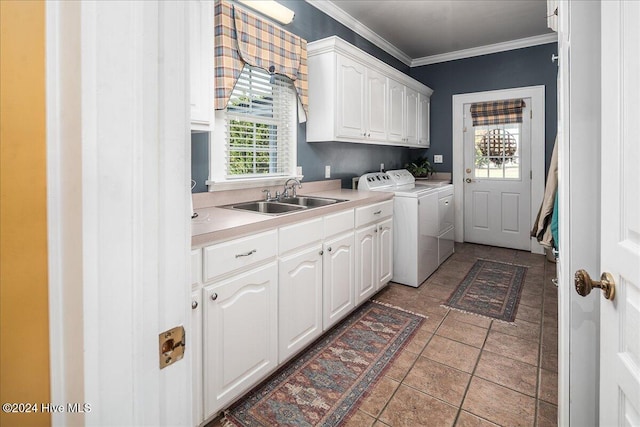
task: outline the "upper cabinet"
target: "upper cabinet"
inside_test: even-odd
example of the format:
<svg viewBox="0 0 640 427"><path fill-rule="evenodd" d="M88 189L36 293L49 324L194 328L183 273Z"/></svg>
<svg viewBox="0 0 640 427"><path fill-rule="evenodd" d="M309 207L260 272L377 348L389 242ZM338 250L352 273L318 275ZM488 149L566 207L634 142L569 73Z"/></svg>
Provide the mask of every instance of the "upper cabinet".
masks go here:
<svg viewBox="0 0 640 427"><path fill-rule="evenodd" d="M308 43L309 85L309 113L307 125L307 142L338 141L426 148L429 144L429 122L431 89L335 36Z"/></svg>
<svg viewBox="0 0 640 427"><path fill-rule="evenodd" d="M213 1L207 0L188 1L189 13L190 70L190 96L191 130L196 131L211 131L213 126L214 104L213 100L214 88L214 36L213 32L214 18Z"/></svg>

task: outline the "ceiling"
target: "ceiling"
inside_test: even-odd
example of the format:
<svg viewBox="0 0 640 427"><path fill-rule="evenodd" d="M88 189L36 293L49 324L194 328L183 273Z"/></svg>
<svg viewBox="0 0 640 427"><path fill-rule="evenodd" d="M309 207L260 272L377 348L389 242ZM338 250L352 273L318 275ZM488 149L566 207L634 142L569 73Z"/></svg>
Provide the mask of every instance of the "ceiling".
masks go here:
<svg viewBox="0 0 640 427"><path fill-rule="evenodd" d="M408 0L404 1L362 0L306 0L312 4L409 65L420 65L522 47L556 41L555 33L547 27L547 0Z"/></svg>

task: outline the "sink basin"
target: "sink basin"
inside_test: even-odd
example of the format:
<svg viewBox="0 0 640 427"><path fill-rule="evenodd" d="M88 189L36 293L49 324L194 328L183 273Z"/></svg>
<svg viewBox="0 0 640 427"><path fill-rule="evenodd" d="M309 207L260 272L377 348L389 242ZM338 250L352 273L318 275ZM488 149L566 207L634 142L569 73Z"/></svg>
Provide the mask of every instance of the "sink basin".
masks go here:
<svg viewBox="0 0 640 427"><path fill-rule="evenodd" d="M232 209L238 209L260 213L276 215L283 214L305 209L305 207L303 206L273 202L259 201L252 202L249 202L226 206L225 207Z"/></svg>
<svg viewBox="0 0 640 427"><path fill-rule="evenodd" d="M280 199L278 202L292 205L305 206L310 208L324 206L341 202L346 201L342 199L334 199L314 197L304 196L298 196L296 197L291 197Z"/></svg>
<svg viewBox="0 0 640 427"><path fill-rule="evenodd" d="M347 201L343 199L338 199L304 196L284 198L272 201L257 201L247 202L224 206L222 207L229 209L237 209L259 213L273 215L280 215L307 209L319 207Z"/></svg>

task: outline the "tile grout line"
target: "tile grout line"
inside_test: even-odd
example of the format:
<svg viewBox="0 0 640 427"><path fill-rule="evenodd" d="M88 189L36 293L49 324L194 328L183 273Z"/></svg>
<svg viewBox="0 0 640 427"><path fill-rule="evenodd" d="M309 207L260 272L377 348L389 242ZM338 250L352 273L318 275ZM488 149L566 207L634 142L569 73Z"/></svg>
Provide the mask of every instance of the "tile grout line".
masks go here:
<svg viewBox="0 0 640 427"><path fill-rule="evenodd" d="M388 425L379 419L379 418L392 400L395 395L403 384L403 383L410 371L411 371L422 354L435 335L437 330L441 326L445 319L448 315L448 311L447 313L438 324L418 355L400 381L398 386L394 391L380 410L379 414L374 417L374 421L372 425L378 422Z"/></svg>

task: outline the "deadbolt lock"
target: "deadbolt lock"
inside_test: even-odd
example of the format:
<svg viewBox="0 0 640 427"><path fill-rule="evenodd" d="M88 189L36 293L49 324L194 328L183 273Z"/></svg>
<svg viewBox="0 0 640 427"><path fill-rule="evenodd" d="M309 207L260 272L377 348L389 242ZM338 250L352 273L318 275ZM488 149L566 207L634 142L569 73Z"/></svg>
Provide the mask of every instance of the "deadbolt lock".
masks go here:
<svg viewBox="0 0 640 427"><path fill-rule="evenodd" d="M185 331L183 326L179 326L166 331L159 334L159 360L160 370L182 359L184 355L185 345Z"/></svg>

